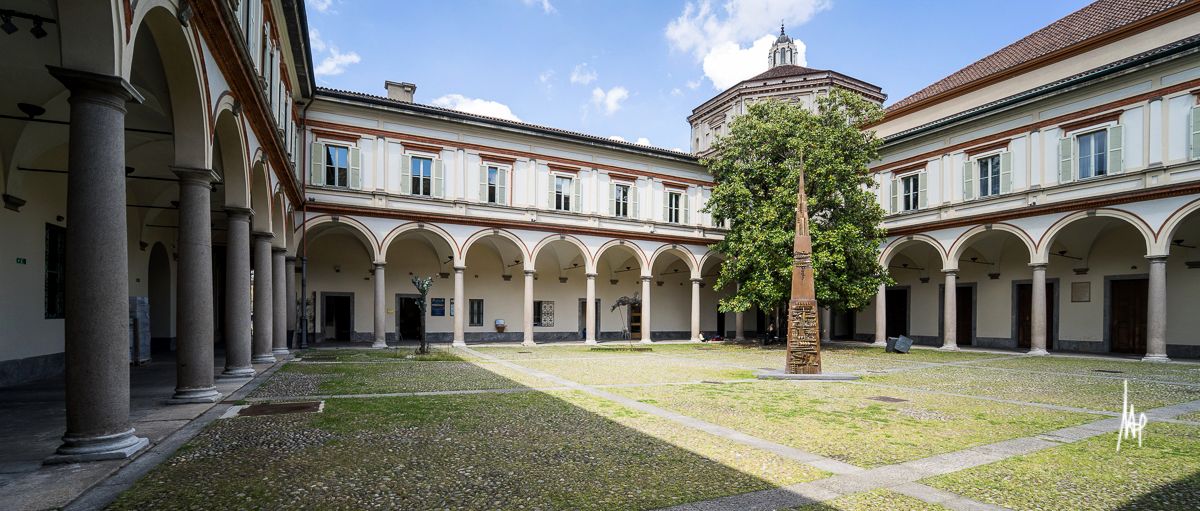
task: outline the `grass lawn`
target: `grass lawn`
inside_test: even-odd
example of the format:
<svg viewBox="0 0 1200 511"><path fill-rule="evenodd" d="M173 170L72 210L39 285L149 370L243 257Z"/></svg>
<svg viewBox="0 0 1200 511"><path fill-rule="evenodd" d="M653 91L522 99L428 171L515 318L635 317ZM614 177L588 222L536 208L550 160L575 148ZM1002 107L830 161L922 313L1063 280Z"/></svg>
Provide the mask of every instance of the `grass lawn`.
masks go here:
<svg viewBox="0 0 1200 511"><path fill-rule="evenodd" d="M1101 418L1090 414L1066 413L953 397L901 392L850 384L807 382L763 382L737 384L618 388L614 392L753 435L864 467L874 467L917 459L1011 438L1032 435ZM906 402L890 403L867 399L879 396L904 398Z"/></svg>
<svg viewBox="0 0 1200 511"><path fill-rule="evenodd" d="M931 390L992 397L1002 399L1076 407L1094 410L1120 412L1122 404L1122 380L1083 377L1066 372L1050 371L1058 374L1042 374L1013 372L961 366L941 366L886 375L866 377L865 381ZM1129 387L1130 401L1140 410L1200 399L1200 388L1187 386L1131 381ZM1045 363L1032 357L1013 362ZM1054 359L1071 363L1071 359Z"/></svg>
<svg viewBox="0 0 1200 511"><path fill-rule="evenodd" d="M979 363L980 367L996 367L1075 374L1087 376L1100 376L1173 382L1200 384L1200 364L1186 363L1153 364L1134 360L1066 357L1021 357L1012 359Z"/></svg>
<svg viewBox="0 0 1200 511"><path fill-rule="evenodd" d="M1143 445L1123 443L1121 451L1116 451L1116 434L1106 434L1081 442L1062 446L926 480L927 484L978 500L1014 509L1029 509L1074 511L1082 508L1102 510L1195 510L1200 499L1200 427L1152 422L1144 432Z"/></svg>
<svg viewBox="0 0 1200 511"><path fill-rule="evenodd" d="M987 353L967 351L945 351L923 347L915 347L907 353L887 353L884 347L878 347L865 343L859 344L830 344L822 346L822 356L841 355L882 358L893 360L912 362L944 363L973 362L996 358L1018 358L1016 354Z"/></svg>
<svg viewBox="0 0 1200 511"><path fill-rule="evenodd" d="M754 378L754 370L731 367L723 367L708 363L683 359L667 360L660 356L646 355L614 354L586 360L519 360L513 361L525 367L542 371L569 379L576 382L592 385L615 383L657 383L694 382L706 380L728 380Z"/></svg>
<svg viewBox="0 0 1200 511"><path fill-rule="evenodd" d="M893 491L880 489L841 497L830 501L802 506L792 510L795 511L949 511L949 508L936 504L927 503L918 499Z"/></svg>
<svg viewBox="0 0 1200 511"><path fill-rule="evenodd" d="M363 394L518 388L525 387L551 387L555 384L509 370L494 363L442 361L424 362L398 359L393 363L349 364L322 364L289 363L279 370L274 377L255 391L250 397L281 397L286 396Z"/></svg>
<svg viewBox="0 0 1200 511"><path fill-rule="evenodd" d="M752 449L736 446L699 432L677 430L655 419L574 392L532 393L327 400L324 413L237 418L218 421L120 497L112 509L364 509L649 509L764 489L819 478L825 473Z"/></svg>
<svg viewBox="0 0 1200 511"><path fill-rule="evenodd" d="M464 359L454 352L440 348L431 348L430 353L417 355L415 348L362 349L344 348L342 349L306 349L297 353L297 357L305 361L324 362L389 362L412 361L459 361Z"/></svg>

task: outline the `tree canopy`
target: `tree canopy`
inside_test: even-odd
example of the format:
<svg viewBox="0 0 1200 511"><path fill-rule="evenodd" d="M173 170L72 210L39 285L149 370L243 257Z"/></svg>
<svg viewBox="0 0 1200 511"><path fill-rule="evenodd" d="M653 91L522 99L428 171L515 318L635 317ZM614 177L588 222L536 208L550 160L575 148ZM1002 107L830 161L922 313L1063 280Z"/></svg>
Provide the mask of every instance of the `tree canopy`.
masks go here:
<svg viewBox="0 0 1200 511"><path fill-rule="evenodd" d="M813 245L813 264L818 304L840 311L857 310L869 304L881 282L891 281L877 260L877 251L886 236L881 224L884 214L873 191L875 184L868 171L868 163L876 159L881 142L873 133L860 127L882 117L882 109L858 95L834 88L829 95L818 98L816 113L789 103L769 100L751 105L747 113L734 119L729 133L718 140L713 157L702 160L717 182L705 210L729 227L729 233L712 248L726 256L715 286L732 290L720 303L721 311L744 311L755 305L766 311L788 300L792 268L797 186L803 164Z"/></svg>

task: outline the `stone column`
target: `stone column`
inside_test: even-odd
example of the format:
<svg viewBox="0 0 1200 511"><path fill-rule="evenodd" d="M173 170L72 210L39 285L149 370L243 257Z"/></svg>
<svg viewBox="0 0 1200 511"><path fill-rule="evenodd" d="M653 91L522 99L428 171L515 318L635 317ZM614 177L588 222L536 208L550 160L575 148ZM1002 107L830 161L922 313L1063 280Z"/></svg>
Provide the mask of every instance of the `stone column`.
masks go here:
<svg viewBox="0 0 1200 511"><path fill-rule="evenodd" d="M272 328L273 354L278 355L287 355L289 351L287 346L286 329L286 269L285 265L286 249L279 247L272 247L272 261L271 265L273 276L272 290L273 294L272 313L273 324Z"/></svg>
<svg viewBox="0 0 1200 511"><path fill-rule="evenodd" d="M735 312L735 340L740 341L745 340L744 321L744 312L738 311L740 312Z"/></svg>
<svg viewBox="0 0 1200 511"><path fill-rule="evenodd" d="M249 378L256 374L251 364L251 307L250 224L252 213L251 209L235 207L226 207L228 226L226 238L226 259L225 348L226 366L221 378Z"/></svg>
<svg viewBox="0 0 1200 511"><path fill-rule="evenodd" d="M585 315L585 344L593 345L597 343L598 334L596 326L596 316L595 295L596 293L595 282L597 274L593 273L586 274Z"/></svg>
<svg viewBox="0 0 1200 511"><path fill-rule="evenodd" d="M286 344L289 348L294 346L298 349L300 345L295 334L297 325L297 315L296 276L296 256L287 256L285 259L285 275L286 331Z"/></svg>
<svg viewBox="0 0 1200 511"><path fill-rule="evenodd" d="M1166 284L1166 270L1167 256L1163 256L1148 256L1149 263L1148 302L1148 325L1147 348L1143 361L1154 362L1168 362L1166 339L1167 305Z"/></svg>
<svg viewBox="0 0 1200 511"><path fill-rule="evenodd" d="M387 348L386 337L386 282L385 263L379 262L374 262L373 282L374 286L373 309L373 348Z"/></svg>
<svg viewBox="0 0 1200 511"><path fill-rule="evenodd" d="M177 351L176 355L177 383L175 393L169 403L209 403L219 401L221 394L215 389L213 364L214 316L210 202L212 186L215 176L210 169L172 168L179 179L179 213L176 320L177 326Z"/></svg>
<svg viewBox="0 0 1200 511"><path fill-rule="evenodd" d="M125 102L142 102L142 97L125 79L49 66L49 72L69 89L70 116L67 183L65 277L66 286L64 331L65 349L66 430L56 454L47 460L47 464L126 458L149 445L145 438L135 436L129 418L129 350L128 251L125 176Z"/></svg>
<svg viewBox="0 0 1200 511"><path fill-rule="evenodd" d="M702 341L700 323L700 288L701 278L695 278L691 280L691 326L690 339L693 341Z"/></svg>
<svg viewBox="0 0 1200 511"><path fill-rule="evenodd" d="M253 363L274 363L276 360L272 353L273 334L272 330L274 319L273 305L271 241L274 234L267 232L253 232L253 243L254 282L253 293L253 338L252 343Z"/></svg>
<svg viewBox="0 0 1200 511"><path fill-rule="evenodd" d="M957 319L956 282L957 270L942 270L945 275L943 313L943 344L940 349L947 350L957 350Z"/></svg>
<svg viewBox="0 0 1200 511"><path fill-rule="evenodd" d="M875 303L875 328L874 345L881 346L886 345L886 284L881 283L878 288Z"/></svg>
<svg viewBox="0 0 1200 511"><path fill-rule="evenodd" d="M464 280L465 266L454 266L454 301L455 315L453 319L453 335L452 346L466 346L465 341L465 319L469 313L469 308L465 298Z"/></svg>
<svg viewBox="0 0 1200 511"><path fill-rule="evenodd" d="M534 324L533 320L534 314L533 308L534 270L524 270L524 297L523 346L534 346Z"/></svg>
<svg viewBox="0 0 1200 511"><path fill-rule="evenodd" d="M641 276L641 343L652 343L650 315L650 298L651 276Z"/></svg>
<svg viewBox="0 0 1200 511"><path fill-rule="evenodd" d="M1046 263L1030 264L1033 271L1031 297L1031 347L1027 354L1034 355L1047 355L1047 316L1046 295L1045 291L1046 285Z"/></svg>

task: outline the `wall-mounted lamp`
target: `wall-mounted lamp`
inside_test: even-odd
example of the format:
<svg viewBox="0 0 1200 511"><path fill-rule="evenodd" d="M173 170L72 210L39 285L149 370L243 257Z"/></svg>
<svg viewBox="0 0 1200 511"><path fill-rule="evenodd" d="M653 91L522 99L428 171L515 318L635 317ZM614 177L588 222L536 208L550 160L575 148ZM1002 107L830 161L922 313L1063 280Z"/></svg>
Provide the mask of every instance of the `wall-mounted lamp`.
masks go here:
<svg viewBox="0 0 1200 511"><path fill-rule="evenodd" d="M336 274L341 272L341 266L339 265L334 265L333 268Z"/></svg>

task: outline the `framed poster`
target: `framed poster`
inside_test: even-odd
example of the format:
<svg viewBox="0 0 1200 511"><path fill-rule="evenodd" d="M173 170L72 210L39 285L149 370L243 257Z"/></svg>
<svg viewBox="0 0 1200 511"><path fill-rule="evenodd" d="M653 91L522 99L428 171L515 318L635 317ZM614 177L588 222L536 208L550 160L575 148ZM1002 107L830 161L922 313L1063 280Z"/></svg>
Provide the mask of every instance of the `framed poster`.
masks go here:
<svg viewBox="0 0 1200 511"><path fill-rule="evenodd" d="M431 316L446 316L446 298L431 298L431 306L430 308Z"/></svg>
<svg viewBox="0 0 1200 511"><path fill-rule="evenodd" d="M1091 302L1091 296L1090 281L1084 281L1082 282L1072 282L1071 287L1071 302Z"/></svg>

